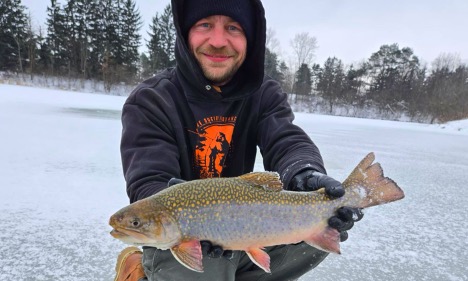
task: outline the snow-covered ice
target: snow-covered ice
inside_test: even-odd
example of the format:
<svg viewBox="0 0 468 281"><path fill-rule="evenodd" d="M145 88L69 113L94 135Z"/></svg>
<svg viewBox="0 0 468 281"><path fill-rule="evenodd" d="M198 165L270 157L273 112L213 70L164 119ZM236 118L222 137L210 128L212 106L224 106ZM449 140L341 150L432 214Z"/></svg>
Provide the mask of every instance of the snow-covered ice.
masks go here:
<svg viewBox="0 0 468 281"><path fill-rule="evenodd" d="M120 110L126 98L121 97L4 85L0 85L0 212L1 216L0 247L0 280L113 280L115 262L118 252L126 246L109 235L108 219L111 214L128 203L121 169L119 147L121 129ZM468 120L433 125L303 114L297 114L296 123L304 128L321 150L329 175L342 180L369 151L375 152L377 161L381 163L386 175L395 180L406 193L406 198L401 201L368 209L364 218L350 232L350 239L341 245L342 255L333 255L300 280L468 280L467 260L468 232L466 227L468 199L465 191L468 186ZM263 169L259 158L256 169Z"/></svg>

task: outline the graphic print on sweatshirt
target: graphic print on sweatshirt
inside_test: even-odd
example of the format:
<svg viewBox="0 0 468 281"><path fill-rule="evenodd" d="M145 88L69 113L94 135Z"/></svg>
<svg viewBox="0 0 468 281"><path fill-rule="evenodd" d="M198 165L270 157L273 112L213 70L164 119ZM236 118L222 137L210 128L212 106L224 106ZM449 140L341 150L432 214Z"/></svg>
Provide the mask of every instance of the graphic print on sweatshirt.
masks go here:
<svg viewBox="0 0 468 281"><path fill-rule="evenodd" d="M229 152L233 133L236 121L236 116L229 117L217 116L213 116L198 121L195 134L198 135L198 141L195 148L194 166L195 170L199 172L200 178L207 178L220 177L223 170L226 159Z"/></svg>

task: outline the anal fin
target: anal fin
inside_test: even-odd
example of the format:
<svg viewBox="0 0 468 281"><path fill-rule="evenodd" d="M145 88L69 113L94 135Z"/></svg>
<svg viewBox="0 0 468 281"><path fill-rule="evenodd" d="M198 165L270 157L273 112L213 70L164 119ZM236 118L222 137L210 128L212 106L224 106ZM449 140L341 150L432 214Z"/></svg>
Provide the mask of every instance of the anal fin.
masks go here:
<svg viewBox="0 0 468 281"><path fill-rule="evenodd" d="M203 259L202 252L200 242L197 240L189 240L182 243L171 248L171 251L176 260L189 269L199 272L203 272L202 257Z"/></svg>
<svg viewBox="0 0 468 281"><path fill-rule="evenodd" d="M249 257L252 261L254 263L266 272L268 273L272 272L270 270L270 257L266 252L259 248L249 248L246 252Z"/></svg>

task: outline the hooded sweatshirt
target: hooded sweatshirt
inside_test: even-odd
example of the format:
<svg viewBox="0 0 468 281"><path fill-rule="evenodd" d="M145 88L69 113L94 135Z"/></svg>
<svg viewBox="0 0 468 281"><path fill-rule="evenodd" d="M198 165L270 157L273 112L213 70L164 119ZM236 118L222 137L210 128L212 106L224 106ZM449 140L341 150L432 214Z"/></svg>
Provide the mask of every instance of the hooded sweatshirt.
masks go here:
<svg viewBox="0 0 468 281"><path fill-rule="evenodd" d="M322 158L317 148L305 132L293 123L294 116L279 83L264 75L264 65L266 30L266 23L263 6L259 0L253 0L256 21L253 46L247 46L248 50L246 60L230 82L218 89L205 78L201 69L191 52L181 28L184 4L184 0L172 0L172 8L177 37L175 51L177 66L166 70L143 82L134 89L123 106L122 115L122 125L121 154L124 174L127 185L127 192L131 203L150 196L166 188L171 177L186 180L214 177L235 177L253 171L258 147L263 157L264 170L277 171L281 176L285 189L296 174L306 169L311 169L325 173Z"/></svg>

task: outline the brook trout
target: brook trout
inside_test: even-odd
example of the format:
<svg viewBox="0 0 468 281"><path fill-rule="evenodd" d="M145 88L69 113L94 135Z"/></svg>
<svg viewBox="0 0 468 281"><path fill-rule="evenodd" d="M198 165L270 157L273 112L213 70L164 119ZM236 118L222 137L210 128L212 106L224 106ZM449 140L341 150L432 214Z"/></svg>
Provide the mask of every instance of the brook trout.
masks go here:
<svg viewBox="0 0 468 281"><path fill-rule="evenodd" d="M346 191L343 197L335 199L328 197L323 190L311 192L295 192L283 190L279 175L273 172L255 172L232 178L215 178L189 181L172 186L150 197L143 199L121 209L110 218L110 224L113 228L111 235L127 244L151 246L164 250L170 249L175 258L183 265L194 271L203 272L201 240L206 240L227 250L241 250L246 252L252 261L266 272L270 272L270 257L262 249L268 246L297 243L303 241L312 246L329 252L340 253L339 232L335 229L328 226L327 220L334 215L337 209L343 206L365 208L398 200L404 198L404 193L393 180L383 176L383 171L379 163L374 163L374 154L370 153L359 164L342 184Z"/></svg>

